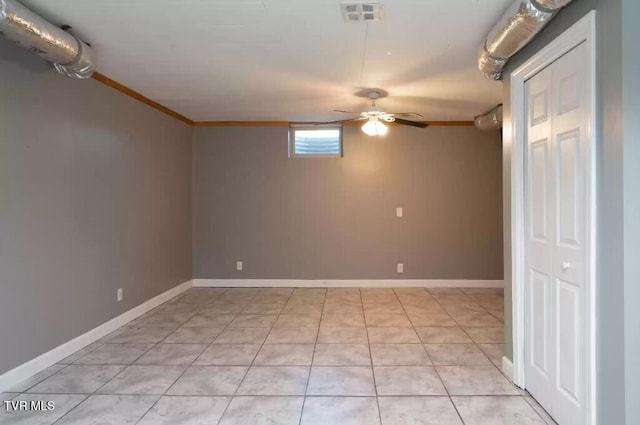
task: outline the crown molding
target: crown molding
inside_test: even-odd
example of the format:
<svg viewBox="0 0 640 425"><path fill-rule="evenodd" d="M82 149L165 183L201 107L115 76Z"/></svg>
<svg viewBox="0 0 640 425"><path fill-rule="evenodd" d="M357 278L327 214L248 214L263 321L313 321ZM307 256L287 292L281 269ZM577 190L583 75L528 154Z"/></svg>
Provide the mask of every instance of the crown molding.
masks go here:
<svg viewBox="0 0 640 425"><path fill-rule="evenodd" d="M95 72L92 76L93 79L102 83L151 107L183 122L191 126L193 125L193 121L186 117L152 100L132 89L117 82L102 74Z"/></svg>

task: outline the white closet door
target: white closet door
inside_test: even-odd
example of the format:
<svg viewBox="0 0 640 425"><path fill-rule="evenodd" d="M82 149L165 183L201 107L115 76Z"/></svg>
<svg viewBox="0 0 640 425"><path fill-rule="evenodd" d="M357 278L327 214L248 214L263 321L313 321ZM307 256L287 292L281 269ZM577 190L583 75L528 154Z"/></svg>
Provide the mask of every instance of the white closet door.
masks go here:
<svg viewBox="0 0 640 425"><path fill-rule="evenodd" d="M587 135L589 122L588 107L586 45L581 44L526 82L527 126L525 217L527 242L526 247L525 328L526 332L525 353L525 386L560 425L581 425L585 423L585 386L587 350L584 325L587 319L584 309L587 269L586 211L587 167L586 161Z"/></svg>

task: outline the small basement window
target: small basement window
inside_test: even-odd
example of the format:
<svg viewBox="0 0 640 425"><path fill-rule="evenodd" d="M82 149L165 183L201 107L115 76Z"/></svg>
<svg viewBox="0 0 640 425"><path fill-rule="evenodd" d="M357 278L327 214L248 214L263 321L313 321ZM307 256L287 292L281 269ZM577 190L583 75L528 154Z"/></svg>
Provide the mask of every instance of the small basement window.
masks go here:
<svg viewBox="0 0 640 425"><path fill-rule="evenodd" d="M291 125L289 135L289 157L342 157L342 125Z"/></svg>

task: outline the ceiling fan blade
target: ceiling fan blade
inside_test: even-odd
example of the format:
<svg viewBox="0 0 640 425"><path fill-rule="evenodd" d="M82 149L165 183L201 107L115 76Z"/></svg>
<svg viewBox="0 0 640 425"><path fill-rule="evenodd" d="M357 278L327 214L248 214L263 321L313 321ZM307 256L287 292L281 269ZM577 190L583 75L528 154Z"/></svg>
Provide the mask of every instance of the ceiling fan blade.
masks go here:
<svg viewBox="0 0 640 425"><path fill-rule="evenodd" d="M356 112L341 110L334 110L332 111L342 113L355 114L359 115L361 114L360 112Z"/></svg>
<svg viewBox="0 0 640 425"><path fill-rule="evenodd" d="M388 113L391 115L396 115L415 116L422 118L423 118L423 115L420 114L415 112L403 112L397 113L399 112L394 112L392 113Z"/></svg>
<svg viewBox="0 0 640 425"><path fill-rule="evenodd" d="M317 124L334 124L346 122L359 121L367 119L366 117L355 117L357 118L345 119L340 120L325 122L321 122Z"/></svg>
<svg viewBox="0 0 640 425"><path fill-rule="evenodd" d="M396 118L394 122L402 125L406 125L420 128L424 128L428 127L428 124L423 122L414 121L401 119L402 118Z"/></svg>

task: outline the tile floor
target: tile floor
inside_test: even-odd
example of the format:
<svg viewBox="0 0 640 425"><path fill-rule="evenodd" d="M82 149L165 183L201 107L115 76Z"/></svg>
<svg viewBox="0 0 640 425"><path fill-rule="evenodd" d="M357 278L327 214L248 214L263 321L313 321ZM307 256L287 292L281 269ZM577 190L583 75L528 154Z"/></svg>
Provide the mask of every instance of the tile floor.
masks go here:
<svg viewBox="0 0 640 425"><path fill-rule="evenodd" d="M515 425L554 424L531 397L511 385L499 370L503 348L503 295L500 289L444 288L335 288L327 289L259 288L193 288L1 395L2 399L55 401L55 410L44 412L13 413L0 409L0 424L165 425Z"/></svg>

